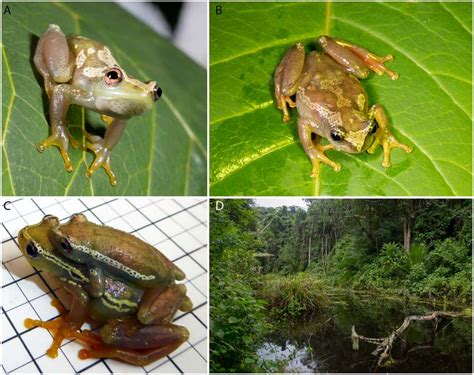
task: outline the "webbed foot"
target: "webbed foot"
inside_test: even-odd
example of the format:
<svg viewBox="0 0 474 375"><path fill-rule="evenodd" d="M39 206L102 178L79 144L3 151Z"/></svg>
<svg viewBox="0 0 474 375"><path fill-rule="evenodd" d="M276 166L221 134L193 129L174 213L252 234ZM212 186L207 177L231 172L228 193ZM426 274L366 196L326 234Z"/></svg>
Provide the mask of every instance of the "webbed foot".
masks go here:
<svg viewBox="0 0 474 375"><path fill-rule="evenodd" d="M58 351L63 339L71 339L78 338L78 335L83 335L89 336L89 334L79 332L69 324L65 317L66 313L58 300L52 300L51 304L60 312L61 316L54 320L45 322L28 318L24 320L25 327L29 329L36 327L46 328L53 336L53 342L46 352L47 355L51 358L56 358L58 355ZM95 336L95 343L100 342L100 338L92 334L91 335ZM88 341L93 342L92 336Z"/></svg>
<svg viewBox="0 0 474 375"><path fill-rule="evenodd" d="M117 183L117 179L111 168L110 157L110 149L109 149L103 145L103 140L93 143L89 143L85 146L94 153L95 157L93 162L87 170L86 175L90 179L98 168L103 168L109 178L110 184L114 187Z"/></svg>
<svg viewBox="0 0 474 375"><path fill-rule="evenodd" d="M391 166L390 156L392 148L399 148L408 153L412 152L414 150L410 146L400 143L390 131L385 130L378 141L374 142L371 146L367 151L372 154L376 151L375 150L380 143L383 149L383 159L382 166L386 168Z"/></svg>
<svg viewBox="0 0 474 375"><path fill-rule="evenodd" d="M74 148L78 148L80 146L78 142L74 139L68 130L60 127L57 127L53 129L51 136L41 142L37 146L37 151L42 152L46 149L52 146L58 147L61 155L63 159L66 171L71 172L73 171L73 166L67 151L70 143Z"/></svg>
<svg viewBox="0 0 474 375"><path fill-rule="evenodd" d="M394 148L399 148L403 150L407 153L411 153L413 149L410 146L400 143L391 132L388 128L388 120L384 110L380 105L376 104L371 107L369 113L369 117L375 119L379 127L375 135L375 139L372 145L368 148L367 152L373 154L375 151L378 145L381 145L383 149L383 159L382 166L386 168L391 166L390 158L391 150Z"/></svg>

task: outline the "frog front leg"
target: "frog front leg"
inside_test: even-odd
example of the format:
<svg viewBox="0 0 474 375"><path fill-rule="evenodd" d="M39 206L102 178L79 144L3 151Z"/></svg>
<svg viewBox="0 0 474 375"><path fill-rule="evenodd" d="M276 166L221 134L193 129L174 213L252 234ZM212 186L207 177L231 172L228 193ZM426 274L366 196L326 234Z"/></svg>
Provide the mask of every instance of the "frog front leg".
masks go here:
<svg viewBox="0 0 474 375"><path fill-rule="evenodd" d="M73 296L73 300L68 314L60 304L58 300L53 300L51 304L59 310L61 316L55 320L44 322L40 320L25 319L24 323L25 327L29 329L35 327L39 327L47 329L51 331L53 335L53 342L50 347L46 352L49 357L53 358L57 357L59 348L64 338L65 339L75 338L75 332L82 326L86 319L87 315L87 306L90 298L81 286L70 279L68 282L64 281L62 283L65 290Z"/></svg>
<svg viewBox="0 0 474 375"><path fill-rule="evenodd" d="M70 142L75 148L79 147L79 144L71 135L67 127L67 112L70 105L81 101L76 100L81 94L80 90L74 88L67 84L62 84L54 86L51 94L49 111L50 115L51 129L51 135L37 145L38 151L42 152L47 148L54 146L58 147L61 155L64 161L65 169L69 172L73 171L73 167L67 151Z"/></svg>
<svg viewBox="0 0 474 375"><path fill-rule="evenodd" d="M305 53L303 43L298 43L291 47L287 52L280 63L275 73L274 81L275 89L275 95L277 102L277 108L283 111L283 122L289 122L290 120L287 105L293 108L296 106L295 102L290 97L296 93L298 86L298 82L303 70L305 58Z"/></svg>
<svg viewBox="0 0 474 375"><path fill-rule="evenodd" d="M341 169L341 165L329 159L325 154L326 151L334 148L333 144L323 145L321 143L321 136L317 135L315 141L312 140L311 135L314 131L312 124L307 120L301 117L298 121L298 129L300 140L306 153L309 157L312 163L312 170L311 177L318 179L320 171L320 161L332 167L334 171L338 171Z"/></svg>
<svg viewBox="0 0 474 375"><path fill-rule="evenodd" d="M111 119L111 121L107 128L104 138L93 136L87 136L90 142L87 144L87 148L92 151L95 155L94 161L90 166L86 174L89 179L98 168L102 167L108 175L111 185L114 186L117 184L117 179L111 168L110 159L110 155L112 148L116 145L122 134L126 125L127 121L122 119L112 118L107 116L108 123Z"/></svg>
<svg viewBox="0 0 474 375"><path fill-rule="evenodd" d="M399 142L391 132L388 128L388 120L385 113L383 109L380 105L376 104L370 108L369 113L369 118L374 119L378 125L378 128L375 134L375 139L373 143L367 151L372 154L380 143L383 149L383 159L382 166L386 168L391 167L390 156L392 148L400 148L407 153L412 152L412 147L406 145Z"/></svg>
<svg viewBox="0 0 474 375"><path fill-rule="evenodd" d="M377 75L383 75L385 72L390 78L394 80L398 79L398 73L392 71L385 67L383 63L393 60L393 56L389 55L382 57L376 55L361 47L338 39L325 36L320 36L317 41L326 54L330 56L350 73L354 74L358 78L362 79L367 77L370 70L374 71Z"/></svg>

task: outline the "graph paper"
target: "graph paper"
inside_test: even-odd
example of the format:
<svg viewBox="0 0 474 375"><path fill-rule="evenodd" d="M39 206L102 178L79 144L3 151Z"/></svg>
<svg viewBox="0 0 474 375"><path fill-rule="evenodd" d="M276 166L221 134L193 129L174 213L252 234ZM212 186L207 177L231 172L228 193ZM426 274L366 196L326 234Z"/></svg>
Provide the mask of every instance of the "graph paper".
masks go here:
<svg viewBox="0 0 474 375"><path fill-rule="evenodd" d="M150 372L165 373L207 373L208 291L208 255L207 238L208 204L206 199L189 198L169 199L129 198L32 198L13 199L8 207L12 210L2 212L2 224L0 228L2 241L2 371L8 373L146 373ZM179 311L173 322L186 327L190 333L190 339L168 356L143 367L128 365L112 359L78 359L78 351L85 346L74 341L63 340L58 357L53 360L44 353L52 342L52 337L47 330L41 328L25 329L23 322L25 318L51 320L59 316L58 311L49 303L56 297L69 307L70 296L45 272L39 272L29 265L18 248L17 233L24 226L38 223L47 213L56 216L64 223L73 213L84 213L89 220L99 224L104 224L131 233L156 247L183 270L187 276L185 284L194 306L191 312L183 313ZM82 328L94 328L85 324Z"/></svg>

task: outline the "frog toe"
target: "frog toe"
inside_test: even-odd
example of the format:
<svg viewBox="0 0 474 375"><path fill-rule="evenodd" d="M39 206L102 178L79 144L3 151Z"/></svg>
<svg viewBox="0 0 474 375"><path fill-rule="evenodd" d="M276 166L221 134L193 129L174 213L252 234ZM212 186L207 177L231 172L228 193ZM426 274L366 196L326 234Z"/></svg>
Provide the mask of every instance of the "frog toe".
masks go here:
<svg viewBox="0 0 474 375"><path fill-rule="evenodd" d="M382 141L383 153L383 159L382 166L386 168L390 167L391 166L390 155L393 148L399 148L403 150L404 152L409 153L413 151L413 148L409 146L399 142L392 134L388 134Z"/></svg>
<svg viewBox="0 0 474 375"><path fill-rule="evenodd" d="M69 142L62 137L56 135L52 135L37 145L37 151L42 152L52 146L56 146L59 150L64 162L64 166L67 172L73 172L73 166L68 154L67 150Z"/></svg>
<svg viewBox="0 0 474 375"><path fill-rule="evenodd" d="M107 175L112 186L116 186L117 182L117 179L111 168L110 155L110 151L104 147L100 144L94 143L89 143L86 148L90 150L96 155L93 162L88 169L85 175L90 179L95 172L100 168L103 168Z"/></svg>

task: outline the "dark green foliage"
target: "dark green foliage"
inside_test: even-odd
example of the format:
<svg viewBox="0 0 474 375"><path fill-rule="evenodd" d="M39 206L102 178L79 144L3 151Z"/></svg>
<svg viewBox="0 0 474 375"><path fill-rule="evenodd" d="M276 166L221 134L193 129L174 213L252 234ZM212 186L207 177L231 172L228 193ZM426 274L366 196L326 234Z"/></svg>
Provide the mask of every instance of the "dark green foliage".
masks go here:
<svg viewBox="0 0 474 375"><path fill-rule="evenodd" d="M354 286L363 289L397 289L401 287L404 278L409 270L409 262L402 249L399 245L392 243L388 243L383 245L381 252L372 262L366 265L361 276L354 281Z"/></svg>
<svg viewBox="0 0 474 375"><path fill-rule="evenodd" d="M211 297L211 333L210 338L211 372L244 372L251 371L255 368L256 360L255 347L258 342L259 337L267 331L267 326L265 322L264 301L256 299L254 289L259 266L254 253L259 247L259 243L255 235L256 223L256 214L252 207L252 202L247 200L224 200L224 210L219 211L215 210L215 201L211 201L210 213L211 221L210 227L211 239L211 283L210 287Z"/></svg>
<svg viewBox="0 0 474 375"><path fill-rule="evenodd" d="M459 297L464 301L469 301L471 294L472 266L471 261L471 249L464 246L460 241L456 241L449 238L444 241L437 244L432 252L431 251L426 259L426 267L428 275L424 283L423 291L434 295L438 297L453 298Z"/></svg>
<svg viewBox="0 0 474 375"><path fill-rule="evenodd" d="M264 301L256 299L252 288L249 284L247 279L242 274L233 272L230 268L228 273L223 267L218 274L213 276L210 289L211 293L211 333L210 337L211 367L211 372L244 372L251 371L256 362L255 346L259 339L266 331ZM227 259L220 265L233 267L237 258ZM240 252L236 255L241 260L250 255Z"/></svg>
<svg viewBox="0 0 474 375"><path fill-rule="evenodd" d="M258 234L263 252L273 255L261 260L263 271L289 275L305 270L337 286L362 289L384 289L403 294L413 294L435 299L446 298L466 301L470 299L471 281L471 216L472 200L415 200L307 200L308 211L293 207L269 208L258 208L259 227L265 226L265 230Z"/></svg>
<svg viewBox="0 0 474 375"><path fill-rule="evenodd" d="M368 257L365 252L364 241L357 242L354 236L347 235L337 242L334 248L334 252L329 261L329 265L330 273L326 276L339 285L347 285L348 282L354 278L357 273L361 270L368 259Z"/></svg>

